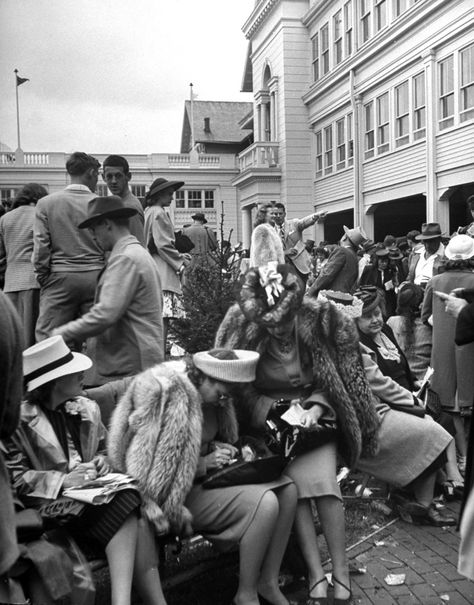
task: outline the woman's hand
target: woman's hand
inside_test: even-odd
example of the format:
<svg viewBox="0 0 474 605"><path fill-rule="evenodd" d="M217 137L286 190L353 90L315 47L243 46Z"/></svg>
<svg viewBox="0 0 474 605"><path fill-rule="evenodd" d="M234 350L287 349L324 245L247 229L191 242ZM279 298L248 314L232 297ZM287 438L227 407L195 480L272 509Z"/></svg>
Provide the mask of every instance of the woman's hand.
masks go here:
<svg viewBox="0 0 474 605"><path fill-rule="evenodd" d="M89 462L87 463L82 463L77 466L69 473L66 476L62 486L64 490L71 487L79 487L97 478L97 471L94 462Z"/></svg>
<svg viewBox="0 0 474 605"><path fill-rule="evenodd" d="M231 457L234 458L239 454L239 449L236 447L232 445L222 442L217 441L213 441L212 444L215 449L220 448L226 449L230 450L231 454Z"/></svg>
<svg viewBox="0 0 474 605"><path fill-rule="evenodd" d="M301 416L300 422L301 426L309 430L315 430L319 425L319 419L323 414L324 410L322 406L318 404L315 404L309 409L304 412Z"/></svg>
<svg viewBox="0 0 474 605"><path fill-rule="evenodd" d="M222 447L218 447L211 453L205 456L204 458L206 462L206 470L213 470L224 467L229 464L234 457L231 450L232 446L226 446Z"/></svg>
<svg viewBox="0 0 474 605"><path fill-rule="evenodd" d="M106 456L98 454L92 460L95 466L97 472L97 476L101 477L111 472L111 467L109 462Z"/></svg>

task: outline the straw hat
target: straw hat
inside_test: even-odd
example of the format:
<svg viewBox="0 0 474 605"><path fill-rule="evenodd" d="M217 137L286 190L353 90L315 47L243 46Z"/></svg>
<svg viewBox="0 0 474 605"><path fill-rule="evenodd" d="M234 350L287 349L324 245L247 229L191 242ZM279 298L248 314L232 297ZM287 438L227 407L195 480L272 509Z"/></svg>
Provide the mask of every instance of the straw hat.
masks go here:
<svg viewBox="0 0 474 605"><path fill-rule="evenodd" d="M23 352L23 365L24 379L28 393L29 392L57 378L89 369L92 365L91 359L85 355L71 351L60 335L51 337L36 344L30 347Z"/></svg>
<svg viewBox="0 0 474 605"><path fill-rule="evenodd" d="M260 355L256 351L238 350L233 350L238 359L220 359L212 355L212 351L206 351L195 353L193 356L194 365L206 375L213 379L225 382L235 383L252 382L255 380L256 372L256 368Z"/></svg>

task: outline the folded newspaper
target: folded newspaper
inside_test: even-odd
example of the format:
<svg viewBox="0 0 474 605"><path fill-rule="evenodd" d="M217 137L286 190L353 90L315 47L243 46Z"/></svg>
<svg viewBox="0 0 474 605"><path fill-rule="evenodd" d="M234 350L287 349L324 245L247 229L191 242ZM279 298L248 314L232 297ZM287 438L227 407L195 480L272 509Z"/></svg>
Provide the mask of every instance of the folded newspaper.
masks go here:
<svg viewBox="0 0 474 605"><path fill-rule="evenodd" d="M99 505L105 504L111 501L117 492L127 489L133 489L138 490L135 479L129 476L119 473L109 473L94 480L92 480L81 486L68 488L64 490L62 495L88 504Z"/></svg>

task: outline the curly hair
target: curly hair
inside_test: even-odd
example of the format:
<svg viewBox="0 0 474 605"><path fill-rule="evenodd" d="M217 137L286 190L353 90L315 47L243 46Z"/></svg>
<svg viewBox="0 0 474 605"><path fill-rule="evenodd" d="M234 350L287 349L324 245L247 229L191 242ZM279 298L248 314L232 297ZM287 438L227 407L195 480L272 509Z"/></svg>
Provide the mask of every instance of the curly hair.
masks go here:
<svg viewBox="0 0 474 605"><path fill-rule="evenodd" d="M272 202L268 202L258 207L258 209L256 213L254 224L253 226L254 228L260 224L268 222L266 218L269 210L274 208L275 206Z"/></svg>
<svg viewBox="0 0 474 605"><path fill-rule="evenodd" d="M32 204L36 204L38 200L49 194L45 187L37 183L29 183L23 186L18 192L15 198L11 209L13 210L19 207Z"/></svg>

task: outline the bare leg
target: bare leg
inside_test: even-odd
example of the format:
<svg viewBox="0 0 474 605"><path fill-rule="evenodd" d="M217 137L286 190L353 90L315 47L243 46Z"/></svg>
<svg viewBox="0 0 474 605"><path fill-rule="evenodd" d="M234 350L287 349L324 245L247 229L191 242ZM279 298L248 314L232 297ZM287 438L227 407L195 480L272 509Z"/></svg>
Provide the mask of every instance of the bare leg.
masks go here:
<svg viewBox="0 0 474 605"><path fill-rule="evenodd" d="M288 541L296 510L297 494L296 487L293 483L282 488L276 493L279 505L279 513L270 543L265 556L258 584L258 591L265 598L276 605L280 604L287 605L288 601L280 590L278 583L279 573L283 557Z"/></svg>
<svg viewBox="0 0 474 605"><path fill-rule="evenodd" d="M275 526L279 513L279 506L277 497L274 492L270 491L264 494L254 517L252 521L240 542L239 555L239 586L234 599L235 605L260 605L257 593L257 585L263 561L274 532Z"/></svg>
<svg viewBox="0 0 474 605"><path fill-rule="evenodd" d="M456 448L454 440L446 447L447 461L444 467L447 479L453 481L463 484L464 480L461 474L457 465L456 456Z"/></svg>
<svg viewBox="0 0 474 605"><path fill-rule="evenodd" d="M324 577L324 572L319 551L315 526L309 499L299 499L297 505L295 519L295 528L296 534L302 553L303 557L308 568L308 580L310 589L318 580ZM327 595L327 586L326 582L322 582L311 592L311 596L319 597Z"/></svg>
<svg viewBox="0 0 474 605"><path fill-rule="evenodd" d="M135 561L134 579L134 583L139 593L144 605L166 605L166 600L163 593L158 568L158 554L157 552L154 533L149 523L144 519L140 519L138 523L138 536Z"/></svg>
<svg viewBox="0 0 474 605"><path fill-rule="evenodd" d="M105 550L110 572L111 584L111 599L112 605L130 605L131 601L131 593L133 572L135 556L135 547L137 540L137 519L135 515L130 515L118 531L108 543Z"/></svg>
<svg viewBox="0 0 474 605"><path fill-rule="evenodd" d="M350 584L348 561L345 546L345 519L343 505L340 499L334 496L325 496L316 499L316 504L320 521L328 547L332 562L333 575L348 588ZM349 597L349 592L339 584L334 583L334 593L336 598L344 599Z"/></svg>

